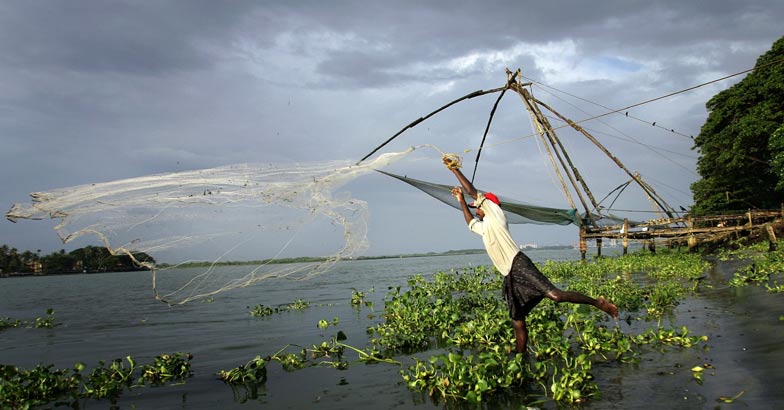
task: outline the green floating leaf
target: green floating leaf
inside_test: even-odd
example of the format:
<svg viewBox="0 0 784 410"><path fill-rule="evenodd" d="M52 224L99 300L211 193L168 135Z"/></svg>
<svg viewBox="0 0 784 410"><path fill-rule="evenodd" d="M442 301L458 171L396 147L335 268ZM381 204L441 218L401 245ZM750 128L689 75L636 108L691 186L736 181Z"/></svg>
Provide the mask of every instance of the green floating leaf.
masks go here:
<svg viewBox="0 0 784 410"><path fill-rule="evenodd" d="M718 398L718 402L719 401L726 403L732 403L739 398L745 393L745 390L741 390L739 393L734 396L730 397L726 397L722 396Z"/></svg>

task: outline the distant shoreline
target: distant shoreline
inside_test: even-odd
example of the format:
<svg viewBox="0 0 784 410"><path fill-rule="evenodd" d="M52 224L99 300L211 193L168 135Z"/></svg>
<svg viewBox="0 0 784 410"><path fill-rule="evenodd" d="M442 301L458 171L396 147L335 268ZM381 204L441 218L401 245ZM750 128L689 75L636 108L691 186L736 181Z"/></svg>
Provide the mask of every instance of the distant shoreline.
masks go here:
<svg viewBox="0 0 784 410"><path fill-rule="evenodd" d="M162 268L173 267L194 267L217 266L233 266L250 265L275 264L322 262L327 261L329 257L296 257L292 258L266 259L262 260L242 261L208 262L210 261L191 262L179 264L173 264L163 263L156 266ZM439 256L444 256L485 253L483 249L464 249L462 250L452 250L444 252L436 252L371 256L362 256L340 259L344 261L375 260Z"/></svg>
<svg viewBox="0 0 784 410"><path fill-rule="evenodd" d="M257 260L250 261L202 262L192 262L181 264L171 264L163 263L156 266L163 268L176 266L181 267L227 266L238 265L280 264L293 263L322 262L329 259L326 257L298 257L294 258L288 258ZM370 256L362 256L340 259L344 261L374 260L425 257L440 256L447 256L473 254L483 254L487 252L483 249L463 249L459 250L452 250L441 252L413 253L407 254L384 255ZM542 250L560 250L573 249L572 245L554 245L535 248L522 249L523 251Z"/></svg>
<svg viewBox="0 0 784 410"><path fill-rule="evenodd" d="M166 268L177 267L181 268L219 266L237 266L250 265L273 264L302 263L323 262L328 260L328 257L309 257L304 257L286 258L243 261L228 261L220 262L200 261L178 264L162 263L155 266L158 268ZM487 252L483 249L463 249L459 250L452 250L441 252L432 252L388 255L363 256L341 259L343 261L375 260L408 258L478 254L484 254ZM41 274L29 273L0 273L0 278L43 276L108 273L103 271L97 272L87 271L89 272L68 272ZM533 248L527 248L522 250L526 252L542 250L562 250L573 249L572 245L555 245ZM148 271L148 269L140 269L134 271Z"/></svg>

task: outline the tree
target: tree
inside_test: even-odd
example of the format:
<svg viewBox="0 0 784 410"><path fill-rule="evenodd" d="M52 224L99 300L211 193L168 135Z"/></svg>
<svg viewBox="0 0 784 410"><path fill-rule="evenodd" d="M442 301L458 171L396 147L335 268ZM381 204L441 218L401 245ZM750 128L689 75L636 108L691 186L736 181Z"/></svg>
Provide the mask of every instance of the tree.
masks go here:
<svg viewBox="0 0 784 410"><path fill-rule="evenodd" d="M22 264L21 258L19 254L17 249L15 248L11 248L8 254L7 264L6 265L9 272L19 272L21 268Z"/></svg>
<svg viewBox="0 0 784 410"><path fill-rule="evenodd" d="M776 188L779 192L784 192L784 125L783 125L777 129L771 137L769 141L769 148L771 155L771 167L774 174L778 179L778 182Z"/></svg>
<svg viewBox="0 0 784 410"><path fill-rule="evenodd" d="M134 263L130 256L125 254L112 255L108 248L96 246L88 246L76 249L68 253L63 249L46 256L40 256L40 249L35 253L28 251L20 252L15 248L10 248L6 245L0 245L0 273L35 272L35 262L40 262L43 273L49 274L79 272L85 271L92 272L123 271L141 270L148 269ZM143 252L133 252L133 258L141 263L145 261L155 265L154 258Z"/></svg>
<svg viewBox="0 0 784 410"><path fill-rule="evenodd" d="M4 245L0 246L0 272L8 272L8 256L9 250L10 250L8 246L4 244Z"/></svg>
<svg viewBox="0 0 784 410"><path fill-rule="evenodd" d="M66 254L64 250L59 251L61 252L55 252L45 257L41 258L44 273L65 273L74 271L75 260L71 255Z"/></svg>
<svg viewBox="0 0 784 410"><path fill-rule="evenodd" d="M752 209L773 209L781 206L784 185L780 164L777 171L775 154L781 162L782 148L781 137L771 140L775 131L784 125L784 36L772 44L772 48L758 59L754 70L738 83L711 98L706 105L709 115L698 136L695 140L695 148L701 149L696 169L702 178L691 185L695 202L691 213L695 215L711 214Z"/></svg>

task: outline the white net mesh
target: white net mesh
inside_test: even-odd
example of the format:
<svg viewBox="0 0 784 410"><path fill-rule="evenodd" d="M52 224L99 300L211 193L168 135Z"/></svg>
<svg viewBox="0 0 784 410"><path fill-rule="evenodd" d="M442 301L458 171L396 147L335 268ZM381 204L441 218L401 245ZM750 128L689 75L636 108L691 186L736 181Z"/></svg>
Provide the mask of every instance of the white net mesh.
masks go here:
<svg viewBox="0 0 784 410"><path fill-rule="evenodd" d="M347 162L327 162L287 166L252 164L243 164L150 176L78 186L31 194L32 203L14 205L6 216L9 220L51 218L61 220L55 229L65 244L85 235L94 235L114 254L128 254L139 264L152 269L153 287L156 297L169 303L178 304L213 295L226 290L247 286L270 277L304 278L323 271L337 261L366 249L367 203L336 190L347 182L401 159L415 149L402 152L385 154L360 165L352 165ZM284 257L312 255L315 235L325 234L333 234L336 250L329 256L319 260L293 264L272 264L269 260ZM175 267L189 261L205 262L199 271L188 275L163 275L173 269L134 259L138 251L153 256L159 264L173 259ZM216 269L215 264L223 260L259 260L257 264L235 269Z"/></svg>

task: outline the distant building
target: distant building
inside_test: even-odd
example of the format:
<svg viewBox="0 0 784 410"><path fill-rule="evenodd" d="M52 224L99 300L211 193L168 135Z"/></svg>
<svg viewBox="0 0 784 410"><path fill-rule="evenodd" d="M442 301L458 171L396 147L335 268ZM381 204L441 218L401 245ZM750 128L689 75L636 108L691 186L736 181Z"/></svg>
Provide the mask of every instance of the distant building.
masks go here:
<svg viewBox="0 0 784 410"><path fill-rule="evenodd" d="M521 244L520 247L521 250L528 249L535 249L539 247L537 244Z"/></svg>
<svg viewBox="0 0 784 410"><path fill-rule="evenodd" d="M25 263L27 270L28 271L35 274L39 274L42 273L43 267L42 263L40 261L36 260L34 261L26 261Z"/></svg>

